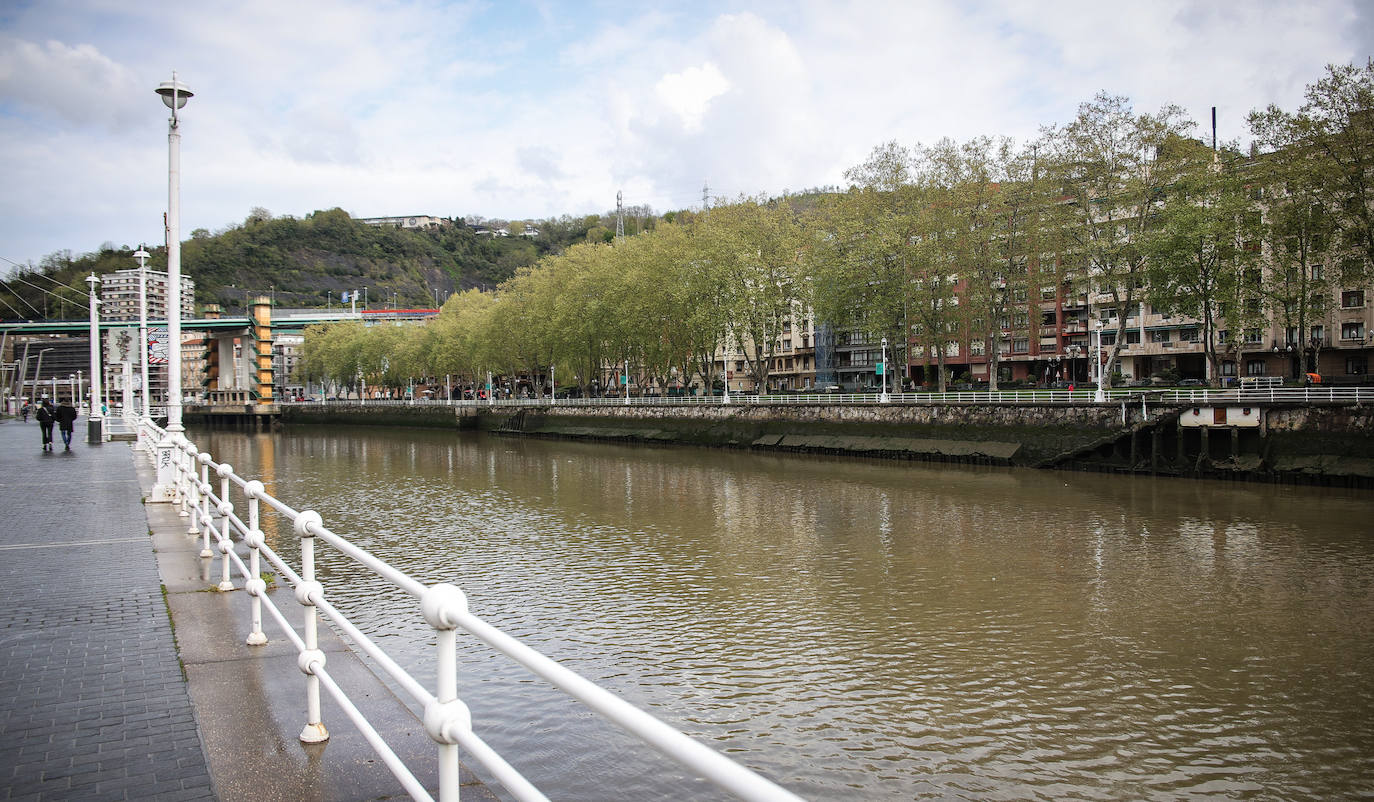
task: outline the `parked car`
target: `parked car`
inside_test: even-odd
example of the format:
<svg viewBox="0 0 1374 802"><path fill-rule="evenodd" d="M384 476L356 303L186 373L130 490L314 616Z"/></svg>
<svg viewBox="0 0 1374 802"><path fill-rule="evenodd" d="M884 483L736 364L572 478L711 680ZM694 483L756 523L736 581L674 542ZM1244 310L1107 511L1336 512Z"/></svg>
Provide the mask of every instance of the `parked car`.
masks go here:
<svg viewBox="0 0 1374 802"><path fill-rule="evenodd" d="M1192 378L1184 379L1178 382L1178 386L1183 387L1197 387L1204 386L1203 380Z"/></svg>

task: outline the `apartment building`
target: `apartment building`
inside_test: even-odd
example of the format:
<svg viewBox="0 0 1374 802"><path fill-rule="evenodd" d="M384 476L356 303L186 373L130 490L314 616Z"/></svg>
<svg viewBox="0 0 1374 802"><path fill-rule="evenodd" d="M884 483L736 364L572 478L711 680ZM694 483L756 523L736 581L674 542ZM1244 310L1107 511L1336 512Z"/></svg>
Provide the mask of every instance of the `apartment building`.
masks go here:
<svg viewBox="0 0 1374 802"><path fill-rule="evenodd" d="M137 323L140 318L140 274L144 274L146 282L147 316L148 321L166 321L168 313L168 276L166 272L143 268L120 269L101 276L101 317L103 321ZM183 273L180 282L180 305L182 319L194 317L195 307L194 296L195 282Z"/></svg>

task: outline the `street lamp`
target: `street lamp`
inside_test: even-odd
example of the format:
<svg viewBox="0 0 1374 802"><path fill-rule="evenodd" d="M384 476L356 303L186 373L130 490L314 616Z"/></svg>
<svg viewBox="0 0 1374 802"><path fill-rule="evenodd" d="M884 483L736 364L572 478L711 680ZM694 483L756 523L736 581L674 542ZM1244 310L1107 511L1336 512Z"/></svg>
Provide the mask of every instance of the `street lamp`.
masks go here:
<svg viewBox="0 0 1374 802"><path fill-rule="evenodd" d="M161 82L155 91L171 111L168 133L169 150L167 239L168 257L168 285L167 290L169 354L168 365L168 432L174 434L184 432L182 421L181 351L181 274L179 232L180 131L177 113L193 95L186 85L178 81L174 71L172 81Z"/></svg>
<svg viewBox="0 0 1374 802"><path fill-rule="evenodd" d="M41 365L43 354L55 349L52 347L40 349L37 359L35 371L35 376L32 385L30 400L31 405L36 403L36 397L37 387L41 379Z"/></svg>
<svg viewBox="0 0 1374 802"><path fill-rule="evenodd" d="M146 281L146 262L152 256L141 246L132 256L139 262L139 304L140 366L142 419L151 420L150 405L150 390L148 356L147 308Z"/></svg>
<svg viewBox="0 0 1374 802"><path fill-rule="evenodd" d="M103 416L101 412L101 380L102 376L99 334L99 302L97 286L101 280L92 272L85 280L89 287L90 346L89 351L92 388L89 396L88 435L88 442L103 443Z"/></svg>
<svg viewBox="0 0 1374 802"><path fill-rule="evenodd" d="M1094 374L1097 378L1094 396L1094 401L1099 403L1105 401L1105 395L1103 386L1104 374L1101 358L1101 319L1094 319L1094 325L1093 336L1096 353Z"/></svg>
<svg viewBox="0 0 1374 802"><path fill-rule="evenodd" d="M178 479L173 452L185 441L182 420L181 387L181 282L179 219L180 135L177 113L194 94L177 79L174 71L172 80L159 83L155 91L171 111L168 130L168 178L167 251L168 255L167 322L169 345L167 377L167 417L166 436L156 445L155 462L157 469L156 498L161 501L172 501L176 496L175 487Z"/></svg>
<svg viewBox="0 0 1374 802"><path fill-rule="evenodd" d="M879 398L879 403L889 403L890 399L888 392L888 377L887 350L888 340L884 336L881 341L882 353L882 360L880 364L881 386L881 390Z"/></svg>

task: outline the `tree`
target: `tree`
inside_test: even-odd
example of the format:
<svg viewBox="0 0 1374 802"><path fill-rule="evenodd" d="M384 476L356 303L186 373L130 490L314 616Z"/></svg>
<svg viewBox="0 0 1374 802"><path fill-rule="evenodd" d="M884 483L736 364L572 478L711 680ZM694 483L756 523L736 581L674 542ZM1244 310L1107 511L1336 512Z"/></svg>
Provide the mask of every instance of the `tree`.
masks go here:
<svg viewBox="0 0 1374 802"><path fill-rule="evenodd" d="M1246 282L1258 258L1258 215L1250 196L1250 187L1243 162L1233 153L1220 157L1198 143L1178 143L1171 157L1177 160L1178 179L1171 187L1143 244L1147 259L1148 299L1158 308L1198 320L1210 380L1220 380L1219 329L1235 333L1236 337L1227 337L1231 346L1243 342L1242 332L1256 323Z"/></svg>
<svg viewBox="0 0 1374 802"><path fill-rule="evenodd" d="M1008 138L977 137L960 145L944 139L927 152L936 185L942 188L942 204L947 206L951 224L945 238L954 255L960 292L955 321L964 333L968 352L976 337L988 359L990 390L997 390L1003 323L1015 330L1018 307L1026 312L1027 328L1039 326L1039 309L1032 306L1030 270L1040 266L1040 239L1037 235L1037 213L1045 202L1033 153L1017 152Z"/></svg>
<svg viewBox="0 0 1374 802"><path fill-rule="evenodd" d="M1363 65L1328 65L1326 77L1307 87L1303 105L1293 114L1272 105L1265 110L1252 112L1248 119L1258 147L1285 154L1289 169L1285 177L1309 182L1325 213L1331 216L1337 246L1359 260L1344 267L1352 283L1367 279L1374 270L1374 178L1374 58Z"/></svg>
<svg viewBox="0 0 1374 802"><path fill-rule="evenodd" d="M1168 144L1192 127L1177 107L1168 106L1153 114L1136 114L1127 98L1100 93L1091 101L1080 105L1075 121L1045 133L1051 156L1047 164L1066 199L1053 207L1066 244L1065 260L1091 294L1108 297L1117 314L1117 331L1103 369L1104 383L1108 388L1126 338L1126 318L1144 293L1146 264L1142 242L1154 223L1157 201L1177 177L1169 170L1173 163L1165 157Z"/></svg>
<svg viewBox="0 0 1374 802"><path fill-rule="evenodd" d="M768 202L758 199L744 199L735 204L714 208L703 222L704 254L711 261L721 280L727 324L731 338L743 351L750 373L760 392L766 391L773 357L786 323L799 314L805 302L801 265L803 242L802 231L790 205L786 200Z"/></svg>

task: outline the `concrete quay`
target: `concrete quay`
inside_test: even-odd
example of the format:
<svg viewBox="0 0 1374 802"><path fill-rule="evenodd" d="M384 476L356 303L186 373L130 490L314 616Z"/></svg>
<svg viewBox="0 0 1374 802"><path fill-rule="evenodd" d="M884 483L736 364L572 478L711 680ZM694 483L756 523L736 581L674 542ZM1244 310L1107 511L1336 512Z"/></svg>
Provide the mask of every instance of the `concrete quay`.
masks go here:
<svg viewBox="0 0 1374 802"><path fill-rule="evenodd" d="M199 558L200 540L187 535L187 522L168 504L142 504L154 481L150 460L127 443L73 443L71 451L42 452L37 424L0 420L0 668L0 800L363 800L404 798L406 793L327 693L323 700L323 719L332 737L324 744L305 746L297 739L306 719L304 686L294 648L268 619L266 646L246 646L250 614L243 590L218 593L219 561ZM414 716L336 635L322 625L320 635L330 671L426 787L438 789L435 748ZM464 768L463 800L497 799ZM275 597L290 599L290 588L271 590Z"/></svg>

